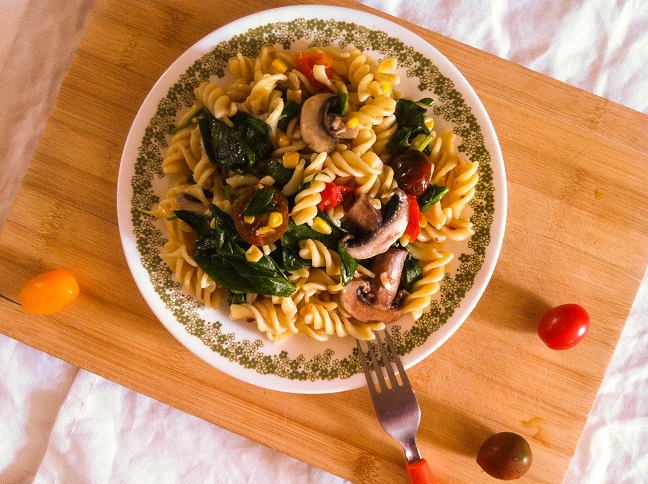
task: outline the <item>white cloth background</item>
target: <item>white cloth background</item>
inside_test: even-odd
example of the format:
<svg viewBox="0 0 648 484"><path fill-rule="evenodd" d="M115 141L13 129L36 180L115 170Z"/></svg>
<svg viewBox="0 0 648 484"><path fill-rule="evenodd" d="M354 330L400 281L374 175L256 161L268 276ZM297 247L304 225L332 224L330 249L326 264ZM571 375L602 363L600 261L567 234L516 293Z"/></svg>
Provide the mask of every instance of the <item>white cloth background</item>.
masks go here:
<svg viewBox="0 0 648 484"><path fill-rule="evenodd" d="M193 417L8 338L0 334L0 482L97 482L338 483L341 479ZM371 6L648 114L648 2L643 0L612 2L608 0L561 0L479 1L363 0ZM0 137L6 146L23 146L21 151L3 149L0 155L0 190L9 173L21 173L31 156L93 2L89 0L3 0L0 7L0 78L3 88L0 100ZM566 478L567 483L648 483L648 455L648 340L648 277L643 282ZM0 227L7 211L0 207Z"/></svg>

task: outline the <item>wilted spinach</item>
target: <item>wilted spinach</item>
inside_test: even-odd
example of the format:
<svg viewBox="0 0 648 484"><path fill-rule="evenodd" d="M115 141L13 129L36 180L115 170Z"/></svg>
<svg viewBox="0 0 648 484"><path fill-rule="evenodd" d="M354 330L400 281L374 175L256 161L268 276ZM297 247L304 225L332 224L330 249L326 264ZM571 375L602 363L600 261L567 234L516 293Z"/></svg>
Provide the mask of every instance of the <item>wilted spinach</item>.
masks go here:
<svg viewBox="0 0 648 484"><path fill-rule="evenodd" d="M419 102L403 99L399 99L396 104L395 114L398 125L398 128L388 143L386 148L388 153L394 152L408 148L415 137L420 134L431 134L424 121L424 117L426 113L426 108L420 105L422 101L431 102L430 98L426 98Z"/></svg>
<svg viewBox="0 0 648 484"><path fill-rule="evenodd" d="M193 253L194 260L203 271L214 280L234 293L250 293L281 296L286 297L291 295L296 287L272 258L264 254L258 262L250 262L245 258L246 244L237 232L231 217L214 205L210 205L212 217L198 212L187 210L178 210L174 212L177 216L188 224L198 234Z"/></svg>
<svg viewBox="0 0 648 484"><path fill-rule="evenodd" d="M220 167L242 174L247 174L262 160L271 148L271 144L269 139L270 127L263 121L246 112L240 111L230 118L235 127L231 127L216 118L208 111L199 119L199 126L205 149L211 161Z"/></svg>

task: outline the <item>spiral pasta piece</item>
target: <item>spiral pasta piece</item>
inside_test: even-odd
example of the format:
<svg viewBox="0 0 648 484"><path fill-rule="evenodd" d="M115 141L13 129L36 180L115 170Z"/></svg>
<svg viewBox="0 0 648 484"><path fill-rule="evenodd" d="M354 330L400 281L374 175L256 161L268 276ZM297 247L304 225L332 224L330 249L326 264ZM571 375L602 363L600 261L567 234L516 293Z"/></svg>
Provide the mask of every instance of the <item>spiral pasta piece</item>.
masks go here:
<svg viewBox="0 0 648 484"><path fill-rule="evenodd" d="M432 296L440 290L440 284L445 274L445 267L451 261L454 256L452 252L442 252L437 254L437 258L426 263L422 263L422 269L423 277L414 283L412 292L405 299L403 306L403 313L409 313L417 320L431 304Z"/></svg>
<svg viewBox="0 0 648 484"><path fill-rule="evenodd" d="M216 119L221 120L231 126L232 124L229 118L235 115L238 110L237 106L223 90L215 84L207 82L203 82L194 91L196 98L206 106Z"/></svg>

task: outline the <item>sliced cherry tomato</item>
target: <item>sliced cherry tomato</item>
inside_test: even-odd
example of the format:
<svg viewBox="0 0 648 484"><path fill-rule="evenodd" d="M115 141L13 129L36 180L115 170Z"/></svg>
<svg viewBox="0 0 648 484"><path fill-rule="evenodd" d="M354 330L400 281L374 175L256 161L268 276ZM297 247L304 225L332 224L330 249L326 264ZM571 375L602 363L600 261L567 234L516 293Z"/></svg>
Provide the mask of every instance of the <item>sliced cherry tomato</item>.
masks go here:
<svg viewBox="0 0 648 484"><path fill-rule="evenodd" d="M532 464L532 454L531 449L527 441L521 435L511 432L500 432L489 437L482 445L478 453L477 462L483 470L491 476L503 480L510 480L517 479L526 473Z"/></svg>
<svg viewBox="0 0 648 484"><path fill-rule="evenodd" d="M590 318L585 309L576 304L565 304L554 308L548 311L542 318L538 327L538 333L540 337L549 348L559 350L572 348L584 338L589 328L590 322Z"/></svg>
<svg viewBox="0 0 648 484"><path fill-rule="evenodd" d="M332 182L328 182L321 194L321 202L317 205L320 210L325 211L335 207L343 203L345 195L355 190L355 186L350 187L342 185L338 185Z"/></svg>
<svg viewBox="0 0 648 484"><path fill-rule="evenodd" d="M418 236L420 234L423 217L419 207L417 199L411 194L406 194L409 204L409 219L407 227L405 231L405 235L407 235L410 241L414 241Z"/></svg>
<svg viewBox="0 0 648 484"><path fill-rule="evenodd" d="M73 273L68 270L62 269L57 269L39 275L28 281L19 293L19 300L25 312L32 314L37 314L41 315L53 313L63 308L73 301L77 296L79 292L79 286Z"/></svg>
<svg viewBox="0 0 648 484"><path fill-rule="evenodd" d="M432 172L432 164L424 153L417 150L405 150L392 157L389 163L390 167L394 170L394 176L400 188L407 193L418 197L424 193L428 187Z"/></svg>
<svg viewBox="0 0 648 484"><path fill-rule="evenodd" d="M324 65L326 74L330 78L335 74L335 70L333 66L333 59L330 55L323 53L306 51L298 54L295 58L295 60L299 69L307 78L312 84L320 89L324 89L327 88L323 84L316 80L313 74L313 67L316 65Z"/></svg>
<svg viewBox="0 0 648 484"><path fill-rule="evenodd" d="M253 245L260 246L267 245L279 239L286 232L289 217L288 212L288 200L281 192L270 186L258 184L243 189L239 192L239 196L232 207L232 214L235 226L238 232L245 241ZM244 212L248 203L258 190L268 190L272 191L271 201L268 207L261 213L245 217ZM272 213L278 213L282 216L279 225L275 227L270 226L275 224L272 218L277 216Z"/></svg>

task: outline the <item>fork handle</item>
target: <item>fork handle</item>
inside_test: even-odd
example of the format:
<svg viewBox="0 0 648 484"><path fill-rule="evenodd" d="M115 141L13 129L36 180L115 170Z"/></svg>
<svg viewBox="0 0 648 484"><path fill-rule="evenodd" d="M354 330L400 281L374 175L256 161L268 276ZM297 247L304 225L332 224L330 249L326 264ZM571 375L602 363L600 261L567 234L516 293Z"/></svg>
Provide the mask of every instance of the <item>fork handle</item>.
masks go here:
<svg viewBox="0 0 648 484"><path fill-rule="evenodd" d="M433 484L436 482L431 470L426 460L422 459L413 463L408 463L406 467L411 484Z"/></svg>

